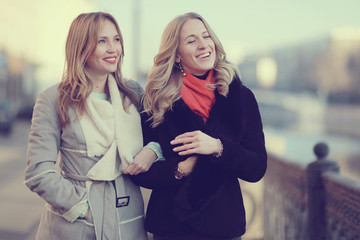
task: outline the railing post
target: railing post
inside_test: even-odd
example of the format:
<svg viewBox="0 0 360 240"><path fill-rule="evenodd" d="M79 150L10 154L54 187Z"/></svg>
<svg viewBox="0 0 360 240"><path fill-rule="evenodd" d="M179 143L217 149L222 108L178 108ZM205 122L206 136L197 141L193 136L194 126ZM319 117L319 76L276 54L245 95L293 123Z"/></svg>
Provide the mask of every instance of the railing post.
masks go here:
<svg viewBox="0 0 360 240"><path fill-rule="evenodd" d="M307 180L308 202L308 220L309 240L326 240L326 226L325 205L326 201L325 196L325 191L322 178L322 174L326 172L339 172L339 167L336 162L325 159L330 151L326 143L319 143L314 146L314 152L317 158L315 162L308 164L307 169Z"/></svg>

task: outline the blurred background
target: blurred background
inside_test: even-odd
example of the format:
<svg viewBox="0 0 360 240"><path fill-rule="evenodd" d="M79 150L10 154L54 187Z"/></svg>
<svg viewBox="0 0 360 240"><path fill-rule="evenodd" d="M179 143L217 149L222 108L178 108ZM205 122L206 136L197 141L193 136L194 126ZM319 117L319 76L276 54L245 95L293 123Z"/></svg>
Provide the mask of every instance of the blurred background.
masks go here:
<svg viewBox="0 0 360 240"><path fill-rule="evenodd" d="M268 151L292 161L306 163L314 160L312 146L319 141L327 142L330 148L330 158L341 166L341 174L356 180L360 179L360 20L358 13L360 2L356 0L321 0L315 1L305 0L297 2L282 0L265 1L231 0L216 1L208 0L102 0L14 0L10 1L0 0L0 239L33 239L44 202L35 194L30 192L23 184L23 176L26 165L25 159L32 109L38 93L48 87L60 81L64 65L64 52L66 36L72 20L80 13L94 11L105 11L110 13L118 20L125 42L124 76L138 81L144 85L147 75L159 46L162 32L169 21L176 16L190 11L197 12L205 18L220 39L230 61L239 67L243 83L253 90L257 98L262 116ZM248 230L244 239L261 239L263 234L261 217L262 183L251 184L242 182L248 215ZM145 191L145 200L149 194Z"/></svg>

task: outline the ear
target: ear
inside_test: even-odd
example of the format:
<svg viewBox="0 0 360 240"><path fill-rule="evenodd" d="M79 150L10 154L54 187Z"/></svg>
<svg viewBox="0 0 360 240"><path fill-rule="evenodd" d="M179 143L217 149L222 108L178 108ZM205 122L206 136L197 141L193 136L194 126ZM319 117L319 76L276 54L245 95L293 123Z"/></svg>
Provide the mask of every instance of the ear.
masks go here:
<svg viewBox="0 0 360 240"><path fill-rule="evenodd" d="M181 60L179 56L177 55L175 59L176 64L177 63L180 63L180 59Z"/></svg>

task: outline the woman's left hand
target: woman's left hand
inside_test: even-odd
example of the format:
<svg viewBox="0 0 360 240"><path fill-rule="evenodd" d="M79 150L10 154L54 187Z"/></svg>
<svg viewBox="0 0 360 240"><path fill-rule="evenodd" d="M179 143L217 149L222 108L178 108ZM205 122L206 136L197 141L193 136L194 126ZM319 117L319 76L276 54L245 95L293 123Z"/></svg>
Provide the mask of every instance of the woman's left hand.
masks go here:
<svg viewBox="0 0 360 240"><path fill-rule="evenodd" d="M136 175L140 173L148 171L151 166L158 156L156 154L152 149L145 147L134 157L134 162L129 165L123 172L125 174Z"/></svg>
<svg viewBox="0 0 360 240"><path fill-rule="evenodd" d="M173 151L178 152L179 155L199 154L208 155L212 154L216 154L220 152L222 148L221 141L206 134L201 131L197 130L198 131L187 132L183 134L179 135L173 140L169 144L175 145L182 144L182 145L174 148Z"/></svg>

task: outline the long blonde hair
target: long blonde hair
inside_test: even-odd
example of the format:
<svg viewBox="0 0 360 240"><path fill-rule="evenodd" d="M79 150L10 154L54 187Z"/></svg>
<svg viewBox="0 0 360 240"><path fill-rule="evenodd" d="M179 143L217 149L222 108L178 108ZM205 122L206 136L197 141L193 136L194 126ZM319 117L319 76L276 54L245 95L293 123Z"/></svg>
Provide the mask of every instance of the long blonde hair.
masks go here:
<svg viewBox="0 0 360 240"><path fill-rule="evenodd" d="M94 12L90 13L83 13L74 19L70 27L66 42L65 51L65 58L66 58L63 76L58 88L59 93L57 103L59 111L59 118L61 127L65 126L69 121L68 111L69 107L73 107L78 110L81 115L86 108L86 98L90 95L92 88L92 83L90 74L85 70L85 66L88 59L94 51L96 47L99 30L103 21L108 20L114 24L119 35L122 50L116 71L112 73L117 83L119 89L122 93L121 95L123 99L123 106L126 112L131 102L138 104L138 100L135 94L125 86L122 76L121 69L121 63L124 55L123 38L119 27L114 17L108 13L100 12ZM125 100L127 96L130 101Z"/></svg>
<svg viewBox="0 0 360 240"><path fill-rule="evenodd" d="M182 28L186 21L190 19L197 19L202 21L215 45L216 56L214 70L214 84L212 87L217 90L220 94L226 96L228 92L228 87L237 71L236 68L226 61L226 55L222 45L216 35L205 20L198 13L187 13L177 17L168 24L163 33L158 54L154 57L154 64L148 76L143 100L144 110L150 116L151 124L154 128L164 120L164 115L167 111L172 109L173 103L179 99L182 85L182 78L180 69L175 64L176 55L179 44L180 34Z"/></svg>

